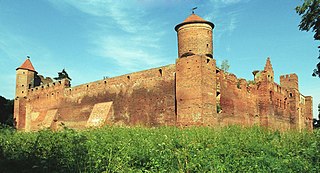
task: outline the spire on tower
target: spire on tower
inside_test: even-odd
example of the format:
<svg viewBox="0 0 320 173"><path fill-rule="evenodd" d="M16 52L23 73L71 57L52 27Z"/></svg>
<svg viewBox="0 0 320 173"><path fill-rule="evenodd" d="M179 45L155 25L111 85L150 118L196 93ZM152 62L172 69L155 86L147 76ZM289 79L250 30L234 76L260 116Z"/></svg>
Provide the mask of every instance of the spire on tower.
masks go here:
<svg viewBox="0 0 320 173"><path fill-rule="evenodd" d="M270 57L268 57L266 63L265 68L264 66L264 71L273 71L273 68L271 62Z"/></svg>

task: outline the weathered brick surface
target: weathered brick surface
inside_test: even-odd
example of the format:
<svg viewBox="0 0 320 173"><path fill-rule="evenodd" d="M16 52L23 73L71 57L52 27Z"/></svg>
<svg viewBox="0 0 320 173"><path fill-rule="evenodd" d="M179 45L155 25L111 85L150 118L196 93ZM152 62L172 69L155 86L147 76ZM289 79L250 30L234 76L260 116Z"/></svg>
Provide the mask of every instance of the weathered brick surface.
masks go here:
<svg viewBox="0 0 320 173"><path fill-rule="evenodd" d="M216 98L215 100L216 93L215 60L212 59L203 55L194 55L186 57L177 59L176 68L176 88L177 110L177 121L178 125L186 126L189 125L205 125L216 124Z"/></svg>
<svg viewBox="0 0 320 173"><path fill-rule="evenodd" d="M48 127L55 129L60 129L64 126L75 128L85 128L92 125L99 126L103 124L118 125L169 126L221 126L235 124L246 126L258 125L281 130L294 129L298 130L307 129L312 129L312 97L302 95L299 91L297 74L284 75L280 77L280 84L274 83L274 74L270 58L268 58L264 69L260 71L254 71L254 81L248 81L244 79L238 79L235 75L216 68L216 63L213 57L212 34L213 24L204 20L193 14L175 28L178 33L178 58L175 64L151 69L97 81L77 86L71 88L68 79L53 82L42 76L38 76L34 69L17 68L16 96L14 108L14 115L16 122L16 127L21 130L37 130ZM42 80L42 85L38 86L35 78ZM31 62L27 62L32 66Z"/></svg>
<svg viewBox="0 0 320 173"><path fill-rule="evenodd" d="M192 23L193 24L188 24L181 26L178 30L178 47L179 57L182 57L185 53L190 52L191 52L197 55L203 54L203 55L207 54L211 54L211 56L213 51L212 38L212 28L210 25L203 23L196 24Z"/></svg>
<svg viewBox="0 0 320 173"><path fill-rule="evenodd" d="M118 77L106 79L70 88L65 85L69 81L65 80L51 84L30 89L28 93L27 100L29 106L28 111L23 117L27 117L33 114L42 114L52 109L57 109L57 117L56 121L64 123L87 121L92 111L95 104L106 102L113 102L113 113L110 120L115 124L138 125L152 126L165 125L175 125L175 84L174 80L175 74L175 65L168 65L170 66L161 67ZM41 127L29 128L30 124L32 125L39 124L31 121L27 126L22 118L21 124L29 129L36 129ZM20 106L16 106L22 111L24 108ZM38 117L35 121L42 121Z"/></svg>
<svg viewBox="0 0 320 173"><path fill-rule="evenodd" d="M113 113L112 102L102 102L104 103L99 103L95 104L89 117L87 122L86 127L100 127L106 124L111 120L111 116L113 116Z"/></svg>

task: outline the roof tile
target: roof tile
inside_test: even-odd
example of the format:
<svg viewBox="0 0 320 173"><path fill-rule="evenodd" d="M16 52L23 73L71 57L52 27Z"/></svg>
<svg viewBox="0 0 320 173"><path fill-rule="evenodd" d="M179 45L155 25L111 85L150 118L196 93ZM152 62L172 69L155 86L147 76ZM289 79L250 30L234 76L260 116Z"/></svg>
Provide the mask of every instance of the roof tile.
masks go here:
<svg viewBox="0 0 320 173"><path fill-rule="evenodd" d="M199 16L195 14L191 14L190 16L186 18L183 22L188 22L203 21L207 21L205 20Z"/></svg>
<svg viewBox="0 0 320 173"><path fill-rule="evenodd" d="M26 59L24 63L19 67L18 66L17 71L19 69L23 69L32 71L36 72L36 71L33 66L29 58L27 59Z"/></svg>

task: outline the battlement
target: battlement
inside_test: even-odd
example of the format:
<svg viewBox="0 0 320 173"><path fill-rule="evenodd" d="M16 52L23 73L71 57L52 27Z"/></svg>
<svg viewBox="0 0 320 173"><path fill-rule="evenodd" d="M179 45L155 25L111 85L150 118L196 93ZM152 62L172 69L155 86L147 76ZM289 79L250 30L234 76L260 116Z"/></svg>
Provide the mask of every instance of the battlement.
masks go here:
<svg viewBox="0 0 320 173"><path fill-rule="evenodd" d="M289 74L280 76L280 85L285 88L290 89L294 89L299 90L298 83L298 77L297 75L293 73L294 74Z"/></svg>
<svg viewBox="0 0 320 173"><path fill-rule="evenodd" d="M70 87L70 82L68 79L64 79L45 84L32 88L28 89L27 95L30 99L35 98L50 99L55 98L55 99L63 97L74 96L74 97L79 96L85 95L90 96L94 96L110 90L115 91L113 92L118 93L121 91L118 89L114 89L121 87L125 88L128 84L139 85L143 81L148 80L152 81L161 80L167 80L165 79L171 80L175 70L175 64L164 66L147 70L136 72L114 77L104 79L92 82L87 83L72 87Z"/></svg>
<svg viewBox="0 0 320 173"><path fill-rule="evenodd" d="M86 92L90 94L88 95L93 95L108 89L113 86L122 86L124 87L129 84L137 84L137 85L142 81L148 80L152 81L161 80L166 80L167 77L170 81L175 71L175 66L176 65L172 64L170 65L164 66L146 70L141 71L114 77L104 79L88 83L72 87L66 89L65 94L68 95L73 95L80 94L84 92Z"/></svg>
<svg viewBox="0 0 320 173"><path fill-rule="evenodd" d="M152 127L169 125L176 126L221 126L234 124L244 126L260 125L270 128L282 130L289 129L311 129L312 119L312 97L302 95L298 89L298 76L294 74L280 75L280 85L274 82L274 73L270 58L267 59L264 69L253 71L254 81L239 78L234 74L225 72L216 67L216 61L213 57L213 47L212 32L214 24L194 14L175 27L178 38L178 57L175 64L150 69L95 81L71 87L70 83L71 79L64 69L54 79L61 79L54 82L50 77L45 78L36 72L29 58L16 70L16 96L14 104L14 116L18 130L37 130L44 128L58 129L58 125L62 123L71 128L85 128L96 124L103 125L107 124L112 125L139 125Z"/></svg>
<svg viewBox="0 0 320 173"><path fill-rule="evenodd" d="M290 74L282 75L280 77L281 80L281 78L289 80L298 80L298 76L294 73Z"/></svg>
<svg viewBox="0 0 320 173"><path fill-rule="evenodd" d="M30 88L27 90L28 96L36 95L41 93L45 90L46 91L50 91L59 89L64 88L70 87L70 81L67 79L64 79L60 80L45 84L42 84L42 85Z"/></svg>
<svg viewBox="0 0 320 173"><path fill-rule="evenodd" d="M276 83L274 83L273 87L273 91L278 93L281 94L286 94L287 92L287 90L283 88L282 87L282 86Z"/></svg>

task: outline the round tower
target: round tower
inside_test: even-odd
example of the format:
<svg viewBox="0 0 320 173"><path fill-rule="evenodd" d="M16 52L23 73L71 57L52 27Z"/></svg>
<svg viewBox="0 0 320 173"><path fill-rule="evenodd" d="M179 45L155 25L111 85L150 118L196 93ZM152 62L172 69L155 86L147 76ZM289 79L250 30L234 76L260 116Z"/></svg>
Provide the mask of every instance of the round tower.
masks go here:
<svg viewBox="0 0 320 173"><path fill-rule="evenodd" d="M192 14L186 19L175 27L178 37L178 50L179 58L176 59L176 74L175 78L176 92L175 96L176 102L176 124L180 126L197 125L213 125L218 123L216 97L216 63L213 57L213 48L212 31L214 27L213 23L209 22L194 14Z"/></svg>
<svg viewBox="0 0 320 173"><path fill-rule="evenodd" d="M29 56L22 65L16 69L16 97L23 97L27 95L27 90L34 87L34 80L37 73L34 68L29 58Z"/></svg>
<svg viewBox="0 0 320 173"><path fill-rule="evenodd" d="M192 14L181 23L175 26L175 29L177 33L178 41L178 54L179 58L188 57L186 56L195 55L205 55L211 58L213 58L213 46L212 31L214 27L214 24L210 22L203 19L197 15L196 14Z"/></svg>

